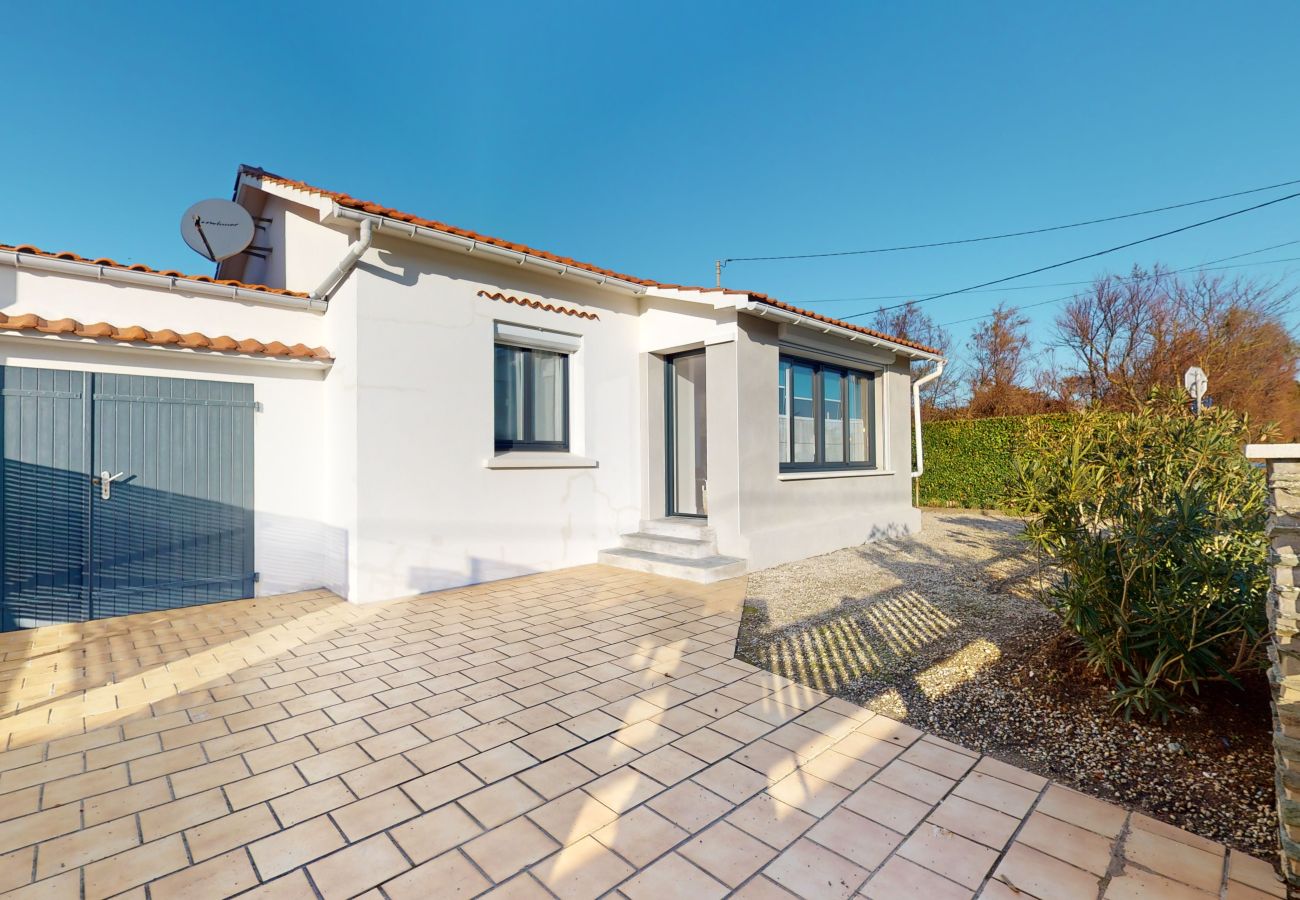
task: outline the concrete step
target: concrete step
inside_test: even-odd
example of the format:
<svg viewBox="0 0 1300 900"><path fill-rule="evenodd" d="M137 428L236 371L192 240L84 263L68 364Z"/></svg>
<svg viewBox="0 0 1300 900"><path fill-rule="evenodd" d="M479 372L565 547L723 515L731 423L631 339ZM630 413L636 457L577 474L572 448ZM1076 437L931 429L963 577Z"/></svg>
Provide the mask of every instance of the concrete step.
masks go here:
<svg viewBox="0 0 1300 900"><path fill-rule="evenodd" d="M667 517L640 521L639 532L649 534L689 539L711 541L715 539L715 531L707 525L707 519L703 519L688 517Z"/></svg>
<svg viewBox="0 0 1300 900"><path fill-rule="evenodd" d="M717 555L717 549L715 540L698 539L646 532L637 532L620 535L621 547L671 556L692 559L699 559Z"/></svg>
<svg viewBox="0 0 1300 900"><path fill-rule="evenodd" d="M711 583L744 574L747 567L746 561L739 558L716 555L697 559L684 558L629 548L615 548L599 551L597 559L599 563L666 577L678 578L700 583Z"/></svg>

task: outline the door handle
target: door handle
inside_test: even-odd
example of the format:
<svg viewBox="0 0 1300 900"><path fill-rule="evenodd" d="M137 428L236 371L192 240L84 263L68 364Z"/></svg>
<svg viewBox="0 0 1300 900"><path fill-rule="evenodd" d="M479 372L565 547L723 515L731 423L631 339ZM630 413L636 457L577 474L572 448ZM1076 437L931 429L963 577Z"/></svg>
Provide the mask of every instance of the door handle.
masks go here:
<svg viewBox="0 0 1300 900"><path fill-rule="evenodd" d="M125 472L119 472L115 474L111 474L106 470L101 472L98 478L93 479L94 483L98 483L101 490L101 498L108 501L111 497L111 482L122 479Z"/></svg>

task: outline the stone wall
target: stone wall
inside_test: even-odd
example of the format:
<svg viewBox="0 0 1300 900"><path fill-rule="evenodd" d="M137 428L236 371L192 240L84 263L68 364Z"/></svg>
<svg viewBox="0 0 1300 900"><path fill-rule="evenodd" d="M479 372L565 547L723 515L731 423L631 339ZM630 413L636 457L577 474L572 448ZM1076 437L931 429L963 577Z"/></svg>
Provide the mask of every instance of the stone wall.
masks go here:
<svg viewBox="0 0 1300 900"><path fill-rule="evenodd" d="M1272 635L1269 652L1272 663L1269 674L1273 696L1273 717L1279 832L1283 873L1294 889L1300 887L1300 444L1284 445L1253 445L1247 448L1248 457L1266 460L1272 508L1267 528L1270 541L1272 586L1267 603Z"/></svg>

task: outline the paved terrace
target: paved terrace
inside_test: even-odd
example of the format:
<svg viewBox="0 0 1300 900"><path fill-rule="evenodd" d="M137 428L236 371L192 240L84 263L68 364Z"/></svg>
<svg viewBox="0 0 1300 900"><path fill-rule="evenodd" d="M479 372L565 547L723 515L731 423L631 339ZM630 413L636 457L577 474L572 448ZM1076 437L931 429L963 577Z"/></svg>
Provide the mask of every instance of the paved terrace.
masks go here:
<svg viewBox="0 0 1300 900"><path fill-rule="evenodd" d="M592 565L361 608L320 591L0 635L0 889L18 897L414 897L712 898L721 897L1018 898L1257 898L1283 895L1267 864L1080 794L732 659L744 579L707 587Z"/></svg>

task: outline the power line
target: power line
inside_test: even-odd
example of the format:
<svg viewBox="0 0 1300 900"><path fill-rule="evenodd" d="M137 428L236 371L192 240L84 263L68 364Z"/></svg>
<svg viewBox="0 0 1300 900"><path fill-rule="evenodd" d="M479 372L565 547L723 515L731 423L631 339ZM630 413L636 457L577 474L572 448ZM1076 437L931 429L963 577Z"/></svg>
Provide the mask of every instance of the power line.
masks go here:
<svg viewBox="0 0 1300 900"><path fill-rule="evenodd" d="M911 302L880 308L885 311L916 303L922 303L987 287L1105 255L1241 215L1298 197L1300 192L1296 192L1273 200L1197 222L1164 232L1097 251L1067 260L1039 267L1012 275L962 288L931 295ZM865 312L842 317L846 319L858 318L871 313Z"/></svg>
<svg viewBox="0 0 1300 900"><path fill-rule="evenodd" d="M1261 187L1145 210L1072 223L977 237L917 244L843 251L780 255L724 258L718 261L721 267L734 262L795 260L874 254L968 244L1039 234L1122 220L1253 194L1300 183L1300 179L1296 179Z"/></svg>
<svg viewBox="0 0 1300 900"><path fill-rule="evenodd" d="M834 298L825 298L817 300L805 300L795 299L788 302L806 306L816 304L902 299L933 292L929 290L915 290L911 292L900 294ZM974 293L1002 293L1009 291L1032 290L1055 287L1076 286L1092 284L1092 280L1075 281L1002 287L968 291ZM1203 264L1208 265L1215 263L1257 254L1300 243L1300 238L1230 256Z"/></svg>
<svg viewBox="0 0 1300 900"><path fill-rule="evenodd" d="M1221 271L1258 265L1266 265L1300 261L1300 256L1266 261L1211 267L1210 263L1223 261L1215 260L1205 264L1135 277L1116 278L1123 283L1132 283L1195 270L1200 271ZM1033 303L1016 306L1015 310L1030 309L1064 301L1078 296L1078 291L1073 293ZM941 323L938 327L945 327L990 318L994 313L987 313L982 315ZM1082 282L1090 285L1095 282ZM1234 256L1223 259L1239 258Z"/></svg>

